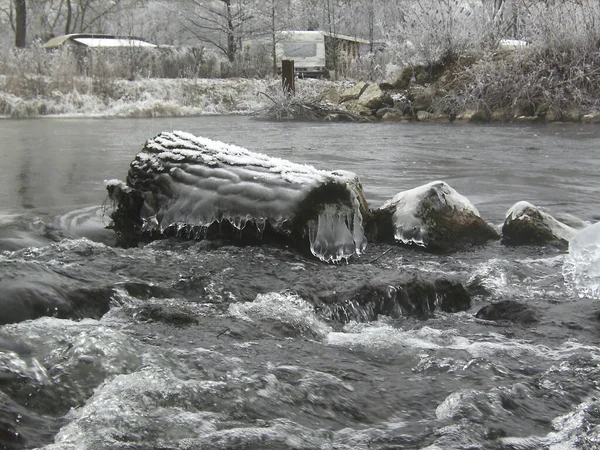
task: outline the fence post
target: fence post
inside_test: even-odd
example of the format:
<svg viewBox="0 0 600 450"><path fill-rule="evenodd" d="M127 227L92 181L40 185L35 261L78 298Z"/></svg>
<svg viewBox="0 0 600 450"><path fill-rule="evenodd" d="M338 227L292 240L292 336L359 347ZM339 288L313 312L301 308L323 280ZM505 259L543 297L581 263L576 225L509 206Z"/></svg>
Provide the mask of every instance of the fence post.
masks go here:
<svg viewBox="0 0 600 450"><path fill-rule="evenodd" d="M289 95L294 95L295 93L294 60L282 60L282 81L284 92Z"/></svg>

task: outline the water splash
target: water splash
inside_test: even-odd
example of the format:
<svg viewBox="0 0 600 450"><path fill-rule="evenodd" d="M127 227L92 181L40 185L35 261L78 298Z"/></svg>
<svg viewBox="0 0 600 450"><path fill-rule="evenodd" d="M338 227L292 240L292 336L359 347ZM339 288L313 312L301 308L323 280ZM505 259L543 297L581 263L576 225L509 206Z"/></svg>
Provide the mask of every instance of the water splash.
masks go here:
<svg viewBox="0 0 600 450"><path fill-rule="evenodd" d="M600 299L600 222L586 228L574 236L569 243L569 253L563 265L563 276L567 285L570 290L575 292L580 298L587 297L596 299Z"/></svg>

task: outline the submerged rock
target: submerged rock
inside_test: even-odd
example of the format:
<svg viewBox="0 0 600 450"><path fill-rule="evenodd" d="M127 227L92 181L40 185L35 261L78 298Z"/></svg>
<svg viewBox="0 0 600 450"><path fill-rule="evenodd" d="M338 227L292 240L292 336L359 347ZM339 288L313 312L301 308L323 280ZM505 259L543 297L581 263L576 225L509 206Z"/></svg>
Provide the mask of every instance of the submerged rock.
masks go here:
<svg viewBox="0 0 600 450"><path fill-rule="evenodd" d="M407 245L415 245L433 252L448 252L462 249L466 246L482 244L490 240L499 238L498 233L480 217L479 213L467 198L460 194L443 181L436 181L410 190L401 192L378 209L373 212L374 218L368 229L369 238L385 242L395 242Z"/></svg>
<svg viewBox="0 0 600 450"><path fill-rule="evenodd" d="M97 319L103 316L109 309L113 290L109 287L96 287L90 288L78 281L72 279L53 270L34 263L24 261L13 265L13 272L12 276L0 280L0 325L11 323L16 323L45 316L73 319L93 318Z"/></svg>
<svg viewBox="0 0 600 450"><path fill-rule="evenodd" d="M538 321L537 312L527 305L511 300L505 300L482 307L476 314L476 318L493 321L508 321L523 324L530 324Z"/></svg>
<svg viewBox="0 0 600 450"><path fill-rule="evenodd" d="M329 172L252 152L240 147L176 131L162 133L147 142L130 166L126 183L115 179L106 183L109 195L115 204L112 227L118 233L120 245L131 246L141 242L175 236L191 239L201 239L207 237L225 237L245 243L253 242L278 241L310 249L311 253L324 261L337 262L362 253L366 245L362 223L368 209L359 180L355 174L343 171Z"/></svg>
<svg viewBox="0 0 600 450"><path fill-rule="evenodd" d="M421 276L405 275L398 275L395 279L390 278L369 280L351 289L347 292L340 292L332 296L319 299L321 303L316 305L327 316L334 320L345 322L353 320L360 321L369 321L376 320L379 315L389 316L395 318L408 316L425 319L433 314L437 309L446 312L455 312L468 310L471 306L471 296L459 281L441 277L428 279Z"/></svg>
<svg viewBox="0 0 600 450"><path fill-rule="evenodd" d="M521 201L512 206L508 211L502 229L502 240L505 245L555 245L562 248L566 248L570 239L576 234L577 230L559 221L542 209L535 206L525 201Z"/></svg>

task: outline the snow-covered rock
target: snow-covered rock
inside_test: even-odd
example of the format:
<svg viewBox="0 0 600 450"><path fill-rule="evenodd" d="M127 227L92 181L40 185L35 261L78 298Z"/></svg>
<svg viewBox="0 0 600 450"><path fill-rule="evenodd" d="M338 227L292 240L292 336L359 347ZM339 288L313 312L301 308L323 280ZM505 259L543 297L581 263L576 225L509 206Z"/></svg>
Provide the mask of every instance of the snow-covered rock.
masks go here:
<svg viewBox="0 0 600 450"><path fill-rule="evenodd" d="M568 242L575 234L577 230L561 222L545 211L525 201L521 201L512 206L507 212L502 229L503 244L512 245L543 245L548 244L567 247Z"/></svg>
<svg viewBox="0 0 600 450"><path fill-rule="evenodd" d="M180 131L162 133L146 142L145 146L131 164L126 183L116 180L107 181L107 190L116 207L113 216L113 227L118 234L122 245L133 245L137 242L172 236L195 239L217 236L250 241L277 240L310 248L312 254L325 261L337 262L355 255L360 255L366 245L363 229L363 216L368 210L358 178L355 174L343 171L329 172L252 152L240 147L196 136Z"/></svg>
<svg viewBox="0 0 600 450"><path fill-rule="evenodd" d="M369 84L361 81L350 87L346 89L340 94L339 99L340 103L346 102L352 100L357 100L365 90Z"/></svg>
<svg viewBox="0 0 600 450"><path fill-rule="evenodd" d="M466 198L443 181L435 181L425 185L399 193L374 212L374 227L368 231L378 240L420 246L435 252L443 252L459 250L465 246L481 244L498 237L497 232L481 218L475 206Z"/></svg>
<svg viewBox="0 0 600 450"><path fill-rule="evenodd" d="M368 84L364 82L360 82L355 85L347 89L340 94L340 103L344 105L348 110L364 115L370 115L385 104L392 105L393 103L392 97L381 89L378 84Z"/></svg>

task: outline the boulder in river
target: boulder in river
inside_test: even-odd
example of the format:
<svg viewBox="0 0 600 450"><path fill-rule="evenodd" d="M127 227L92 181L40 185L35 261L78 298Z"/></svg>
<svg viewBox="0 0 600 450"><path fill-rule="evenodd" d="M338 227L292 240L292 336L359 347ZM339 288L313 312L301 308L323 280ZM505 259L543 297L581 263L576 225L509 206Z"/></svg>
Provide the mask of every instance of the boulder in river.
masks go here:
<svg viewBox="0 0 600 450"><path fill-rule="evenodd" d="M461 282L446 277L428 278L419 275L399 274L395 277L383 277L366 281L354 286L344 292L337 292L333 295L319 298L316 307L333 320L342 322L355 321L365 322L376 320L379 315L383 315L396 318L409 316L424 319L430 317L437 310L445 312L455 312L468 310L471 306L471 296Z"/></svg>
<svg viewBox="0 0 600 450"><path fill-rule="evenodd" d="M369 213L360 182L355 174L343 171L330 172L249 151L243 148L178 131L164 132L149 140L131 163L126 182L112 180L107 182L107 189L115 207L111 227L116 231L121 245L131 246L144 241L176 236L189 239L201 239L207 237L225 237L243 243L277 241L307 249L323 261L337 262L362 253L366 245L363 228L363 216Z"/></svg>
<svg viewBox="0 0 600 450"><path fill-rule="evenodd" d="M443 181L435 181L425 185L399 193L377 210L373 211L373 219L368 228L369 237L374 240L418 246L430 251L443 253L462 249L470 245L482 244L490 240L499 238L498 233L480 217L479 212L471 202Z"/></svg>
<svg viewBox="0 0 600 450"><path fill-rule="evenodd" d="M512 206L508 211L502 229L502 240L505 245L553 245L567 249L569 240L577 233L577 230L555 218L547 212L525 201L521 201Z"/></svg>
<svg viewBox="0 0 600 450"><path fill-rule="evenodd" d="M534 323L539 321L538 314L536 310L522 303L511 300L504 300L482 307L476 314L476 318L481 319L498 322L507 321L526 325Z"/></svg>
<svg viewBox="0 0 600 450"><path fill-rule="evenodd" d="M50 268L45 267L30 262L22 261L15 264L12 276L0 280L0 325L20 322L46 316L69 319L100 318L109 310L111 299L114 294L113 289L109 287L89 287L78 280L74 280Z"/></svg>

